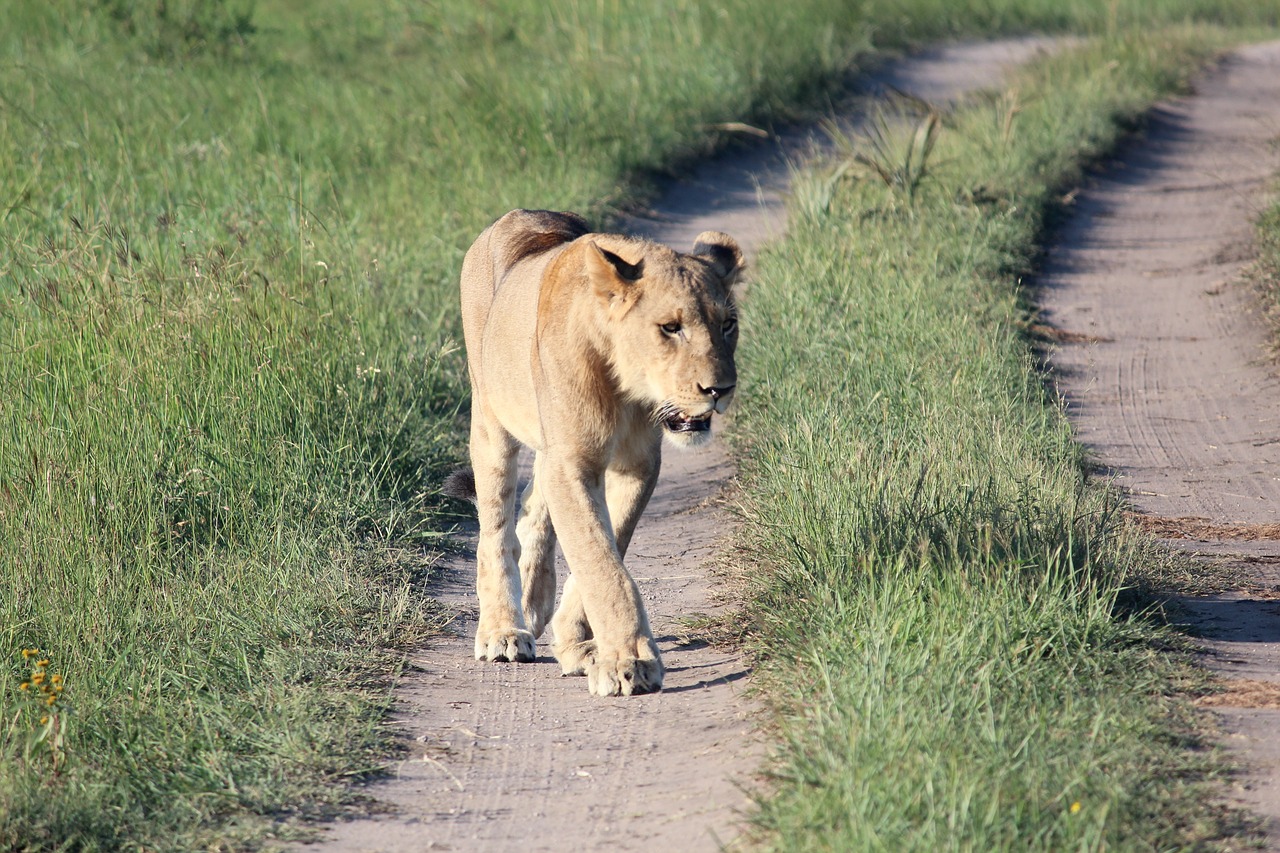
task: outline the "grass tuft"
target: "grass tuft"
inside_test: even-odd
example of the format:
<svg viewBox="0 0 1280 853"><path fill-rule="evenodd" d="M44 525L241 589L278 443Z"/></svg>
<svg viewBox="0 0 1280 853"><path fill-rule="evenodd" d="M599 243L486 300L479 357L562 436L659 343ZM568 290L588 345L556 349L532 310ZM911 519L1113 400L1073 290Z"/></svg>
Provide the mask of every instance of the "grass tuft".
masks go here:
<svg viewBox="0 0 1280 853"><path fill-rule="evenodd" d="M863 167L863 176L877 177L894 196L900 195L908 208L913 205L918 191L929 173L929 160L941 127L940 112L925 104L924 115L912 125L905 122L904 117L889 115L882 110L874 114L869 120L865 134L851 145L847 139L838 134L833 135L837 145L851 150L846 155L847 159L837 167L836 175L853 174L849 170L857 165Z"/></svg>

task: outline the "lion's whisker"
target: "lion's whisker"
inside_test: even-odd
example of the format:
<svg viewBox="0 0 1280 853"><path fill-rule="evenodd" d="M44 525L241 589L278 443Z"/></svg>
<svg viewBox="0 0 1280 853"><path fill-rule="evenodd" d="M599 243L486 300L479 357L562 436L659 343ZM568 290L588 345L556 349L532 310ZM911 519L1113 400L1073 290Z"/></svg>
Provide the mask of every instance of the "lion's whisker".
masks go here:
<svg viewBox="0 0 1280 853"><path fill-rule="evenodd" d="M671 401L664 401L651 413L651 422L654 426L660 424L674 415L678 414L678 409Z"/></svg>

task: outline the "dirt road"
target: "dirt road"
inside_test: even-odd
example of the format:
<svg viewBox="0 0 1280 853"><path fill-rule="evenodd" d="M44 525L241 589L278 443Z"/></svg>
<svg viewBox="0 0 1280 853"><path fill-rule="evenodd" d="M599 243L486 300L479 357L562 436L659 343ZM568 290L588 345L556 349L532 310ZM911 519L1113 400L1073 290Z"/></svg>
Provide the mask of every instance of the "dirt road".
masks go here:
<svg viewBox="0 0 1280 853"><path fill-rule="evenodd" d="M731 532L732 520L716 500L733 474L732 464L717 444L706 452L666 453L659 487L634 539L627 562L644 594L668 671L661 694L623 699L592 699L582 679L560 677L543 639L535 665L484 664L472 660L470 635L475 621L474 567L469 557L448 561L439 597L456 612L452 635L412 656L413 670L398 688L398 722L414 745L414 757L399 766L393 778L370 787L367 793L392 807L392 814L334 825L318 849L344 851L505 850L714 850L734 839L750 802L743 790L765 754L752 720L756 709L747 694L749 667L738 654L683 640L682 618L715 609L715 579L707 572L718 540ZM783 232L787 163L813 150L812 131L798 131L711 162L668 189L651 210L622 226L687 250L698 232L711 228L734 234L751 257L763 241ZM867 82L871 94L888 84L938 103L998 81L1003 70L1034 55L1044 42L1022 40L941 48L889 66Z"/></svg>
<svg viewBox="0 0 1280 853"><path fill-rule="evenodd" d="M1280 386L1254 296L1240 275L1251 254L1253 228L1269 179L1280 171L1280 42L1242 49L1200 80L1194 95L1166 104L1155 112L1148 132L1077 197L1077 212L1059 235L1039 282L1039 299L1049 323L1085 343L1062 344L1050 361L1079 437L1157 533L1203 560L1230 562L1241 577L1240 589L1214 596L1185 599L1196 629L1206 637L1209 664L1230 681L1218 708L1228 741L1253 768L1236 790L1241 802L1259 811L1269 823L1271 849L1280 849L1280 601Z"/></svg>

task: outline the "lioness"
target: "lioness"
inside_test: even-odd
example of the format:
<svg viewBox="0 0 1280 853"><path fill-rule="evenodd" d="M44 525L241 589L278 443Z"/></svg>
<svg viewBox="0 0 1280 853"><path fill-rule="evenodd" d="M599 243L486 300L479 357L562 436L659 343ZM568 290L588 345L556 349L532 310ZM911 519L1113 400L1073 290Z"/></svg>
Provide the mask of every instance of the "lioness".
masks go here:
<svg viewBox="0 0 1280 853"><path fill-rule="evenodd" d="M477 660L532 661L536 640L550 619L554 632L553 651L565 674L586 674L591 695L627 695L660 690L665 672L638 588L623 566L623 555L658 478L662 438L686 448L709 440L712 413L726 411L736 383L734 355L738 332L733 286L744 264L736 241L720 232L701 233L689 255L643 239L591 232L583 219L571 213L514 210L485 229L466 254L461 277L461 303L472 393L470 449L480 527L477 580L480 614L474 649ZM535 450L533 477L522 495L522 515L516 524L516 457L520 444ZM571 571L555 614L554 548L557 535Z"/></svg>

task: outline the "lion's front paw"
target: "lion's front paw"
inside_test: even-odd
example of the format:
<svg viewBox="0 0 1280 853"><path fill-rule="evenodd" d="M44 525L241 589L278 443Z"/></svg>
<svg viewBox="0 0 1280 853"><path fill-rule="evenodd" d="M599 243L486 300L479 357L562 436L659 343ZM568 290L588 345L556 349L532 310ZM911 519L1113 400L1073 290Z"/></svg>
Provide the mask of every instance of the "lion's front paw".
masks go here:
<svg viewBox="0 0 1280 853"><path fill-rule="evenodd" d="M590 694L597 696L633 695L660 691L663 682L664 668L653 642L643 638L637 645L638 655L620 654L608 654L597 649L595 655L586 661L585 667Z"/></svg>
<svg viewBox="0 0 1280 853"><path fill-rule="evenodd" d="M513 628L509 629L481 630L476 633L474 652L476 660L495 661L532 662L536 656L534 635L530 631Z"/></svg>

